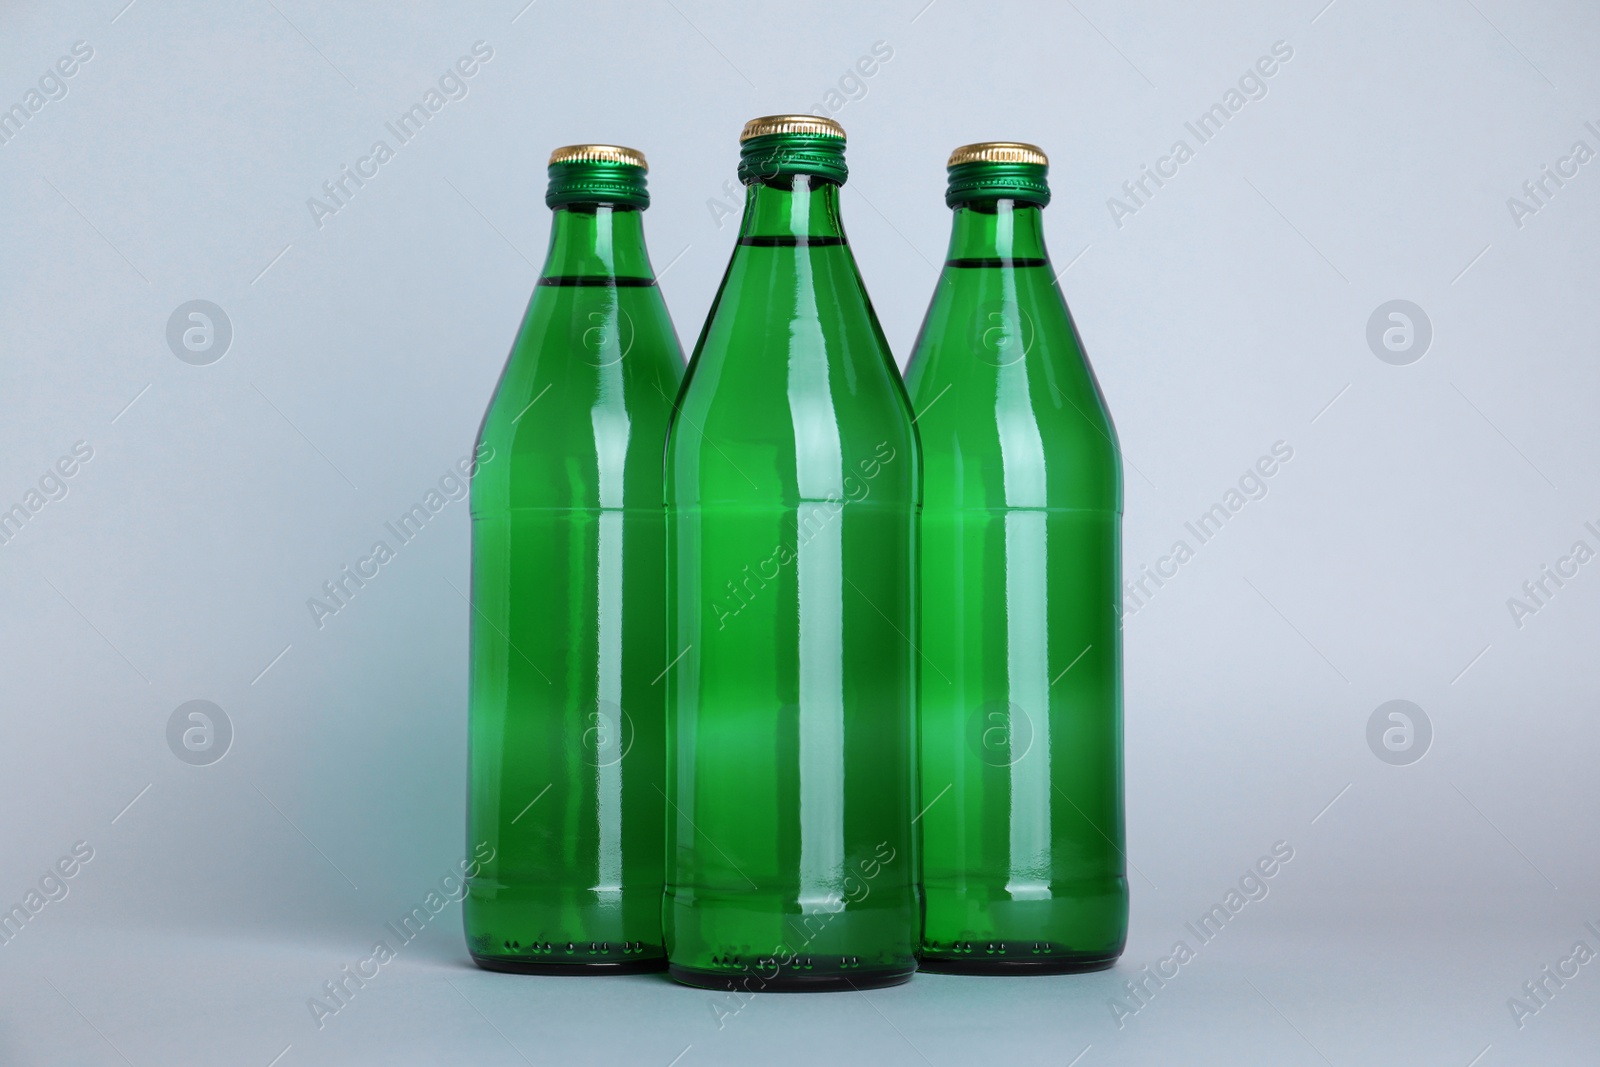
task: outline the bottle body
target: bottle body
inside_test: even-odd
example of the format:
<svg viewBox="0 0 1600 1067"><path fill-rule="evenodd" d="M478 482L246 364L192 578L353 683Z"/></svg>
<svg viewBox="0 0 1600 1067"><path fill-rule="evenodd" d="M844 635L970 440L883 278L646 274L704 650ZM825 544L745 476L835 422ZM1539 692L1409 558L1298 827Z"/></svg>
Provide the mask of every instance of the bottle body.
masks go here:
<svg viewBox="0 0 1600 1067"><path fill-rule="evenodd" d="M920 913L914 835L915 579L920 460L905 393L837 222L837 186L813 175L778 174L751 184L742 234L680 394L667 449L669 657L679 657L668 676L668 876L663 912L672 976L688 984L745 991L864 988L906 980L915 967L915 933Z"/></svg>
<svg viewBox="0 0 1600 1067"><path fill-rule="evenodd" d="M1120 576L1121 460L1113 427L1044 250L1039 205L1002 198L957 205L952 248L906 375L923 445L927 487L922 526L922 682L920 711L923 870L927 907L921 950L923 969L953 973L1058 973L1109 966L1123 949L1127 918L1122 798Z"/></svg>
<svg viewBox="0 0 1600 1067"><path fill-rule="evenodd" d="M666 617L661 451L682 364L681 352L645 255L637 209L621 204L572 204L556 210L551 253L480 431L480 466L472 487L473 531L470 708L469 845L494 852L470 882L464 912L470 951L481 967L532 973L617 972L664 967L659 907L663 873L664 707L659 684Z"/></svg>

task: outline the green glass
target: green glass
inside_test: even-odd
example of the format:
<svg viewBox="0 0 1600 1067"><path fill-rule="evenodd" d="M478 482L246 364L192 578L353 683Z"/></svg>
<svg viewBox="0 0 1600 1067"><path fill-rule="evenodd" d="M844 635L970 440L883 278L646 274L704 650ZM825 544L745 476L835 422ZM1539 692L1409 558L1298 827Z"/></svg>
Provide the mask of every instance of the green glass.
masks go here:
<svg viewBox="0 0 1600 1067"><path fill-rule="evenodd" d="M469 852L483 860L463 902L466 934L473 959L484 968L528 973L614 973L661 969L666 965L660 918L663 865L665 709L661 676L666 614L662 450L684 359L646 254L642 228L643 168L618 164L552 164L549 200L555 206L548 256L479 433L479 465L472 484Z"/></svg>
<svg viewBox="0 0 1600 1067"><path fill-rule="evenodd" d="M953 224L949 253L906 373L924 456L927 492L922 516L920 775L926 813L920 821L926 910L920 957L925 971L979 974L1060 973L1111 966L1125 943L1128 905L1122 800L1120 580L1121 460L1114 427L1056 280L1044 242L1045 165L976 164L950 168Z"/></svg>
<svg viewBox="0 0 1600 1067"><path fill-rule="evenodd" d="M669 624L667 881L663 915L672 977L689 985L740 991L862 989L906 981L913 972L920 907L914 834L916 521L920 495L919 451L904 387L859 276L838 215L844 141L839 135L776 134L745 140L740 175L749 188L739 238L680 393L667 445Z"/></svg>

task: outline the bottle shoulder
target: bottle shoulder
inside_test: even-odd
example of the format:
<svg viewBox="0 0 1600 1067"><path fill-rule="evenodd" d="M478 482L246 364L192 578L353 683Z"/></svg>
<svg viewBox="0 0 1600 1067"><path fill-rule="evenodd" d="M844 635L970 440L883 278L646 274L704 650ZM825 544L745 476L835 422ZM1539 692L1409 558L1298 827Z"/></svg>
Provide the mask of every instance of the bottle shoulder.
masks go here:
<svg viewBox="0 0 1600 1067"><path fill-rule="evenodd" d="M846 496L865 470L870 470L877 499L914 503L920 490L918 449L909 403L894 360L845 244L819 246L740 246L736 251L692 359L667 444L668 498L682 504L752 500L788 501Z"/></svg>
<svg viewBox="0 0 1600 1067"><path fill-rule="evenodd" d="M883 383L882 389L756 390L699 405L692 402L692 382L674 414L665 453L668 500L676 504L777 502L792 503L799 500L856 499L866 481L876 502L917 503L921 488L921 449L902 386L897 380Z"/></svg>
<svg viewBox="0 0 1600 1067"><path fill-rule="evenodd" d="M661 497L661 451L683 368L681 351L660 299L624 301L605 298L603 289L585 299L543 300L536 290L479 429L479 445L493 448L504 461L474 482L474 504L489 507L618 507L659 504Z"/></svg>
<svg viewBox="0 0 1600 1067"><path fill-rule="evenodd" d="M922 441L929 507L1054 507L1121 510L1121 456L1115 426L1069 313L1046 268L1021 284L985 270L950 282L948 267L919 335L906 377Z"/></svg>

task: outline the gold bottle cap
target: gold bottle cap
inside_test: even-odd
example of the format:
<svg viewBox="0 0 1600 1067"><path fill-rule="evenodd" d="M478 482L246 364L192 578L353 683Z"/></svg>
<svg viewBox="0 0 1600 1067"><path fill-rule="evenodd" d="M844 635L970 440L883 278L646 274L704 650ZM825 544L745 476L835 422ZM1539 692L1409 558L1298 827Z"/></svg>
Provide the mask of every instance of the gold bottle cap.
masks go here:
<svg viewBox="0 0 1600 1067"><path fill-rule="evenodd" d="M741 143L757 137L778 134L804 134L836 138L844 140L846 136L842 127L831 119L810 115L776 115L752 119L746 123L740 137Z"/></svg>
<svg viewBox="0 0 1600 1067"><path fill-rule="evenodd" d="M643 153L635 149L621 146L601 144L583 144L560 147L553 151L549 159L549 165L574 162L605 162L629 165L648 170L646 159Z"/></svg>
<svg viewBox="0 0 1600 1067"><path fill-rule="evenodd" d="M952 152L947 162L947 168L975 162L1017 163L1048 165L1048 159L1043 150L1029 143L996 141L970 144L959 147Z"/></svg>

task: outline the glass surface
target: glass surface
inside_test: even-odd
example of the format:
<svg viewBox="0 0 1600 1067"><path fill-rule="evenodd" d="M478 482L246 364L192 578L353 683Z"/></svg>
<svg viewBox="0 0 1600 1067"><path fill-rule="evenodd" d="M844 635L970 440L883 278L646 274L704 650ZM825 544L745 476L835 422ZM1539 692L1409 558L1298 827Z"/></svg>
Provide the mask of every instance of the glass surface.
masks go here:
<svg viewBox="0 0 1600 1067"><path fill-rule="evenodd" d="M861 988L903 981L912 974L920 909L914 836L915 560L920 466L908 400L838 222L838 186L814 175L780 175L750 185L740 238L689 369L667 445L670 657L678 657L668 679L668 878L663 913L672 976L688 984L745 990Z"/></svg>
<svg viewBox="0 0 1600 1067"><path fill-rule="evenodd" d="M1121 756L1121 636L1117 607L1120 579L1121 462L1114 429L1060 291L1043 242L1041 208L1008 199L957 205L949 255L906 374L924 456L926 489L922 528L921 791L927 810L920 821L926 913L921 952L923 969L959 973L1051 973L1108 966L1123 950L1127 919Z"/></svg>
<svg viewBox="0 0 1600 1067"><path fill-rule="evenodd" d="M494 852L470 883L463 908L469 947L478 964L495 969L556 973L660 969L665 961L659 910L663 878L664 744L665 588L662 453L671 406L682 372L682 355L646 255L638 209L589 203L555 210L548 259L479 433L480 466L472 483L473 538L471 631L469 848Z"/></svg>

